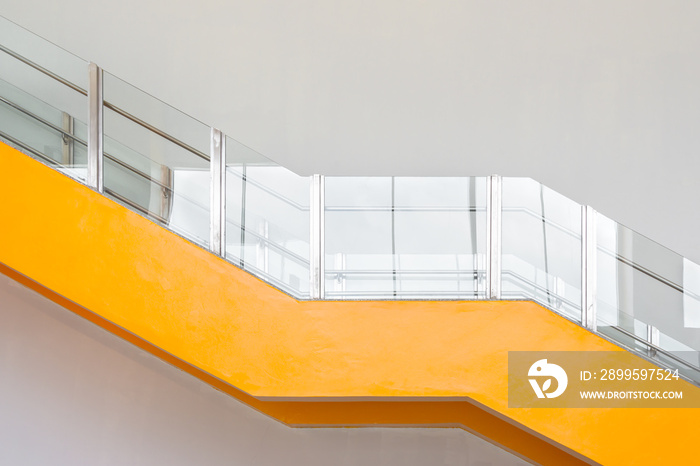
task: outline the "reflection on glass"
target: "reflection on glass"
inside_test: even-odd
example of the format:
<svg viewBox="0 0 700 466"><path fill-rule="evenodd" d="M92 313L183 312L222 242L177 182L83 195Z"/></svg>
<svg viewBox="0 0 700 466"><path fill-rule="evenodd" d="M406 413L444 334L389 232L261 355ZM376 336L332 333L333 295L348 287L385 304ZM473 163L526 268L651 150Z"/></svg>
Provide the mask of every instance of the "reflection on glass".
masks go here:
<svg viewBox="0 0 700 466"><path fill-rule="evenodd" d="M502 202L502 294L505 299L531 299L549 308L580 322L581 293L581 206L529 178L504 178L502 184L503 195Z"/></svg>
<svg viewBox="0 0 700 466"><path fill-rule="evenodd" d="M83 93L87 87L87 62L73 55L0 16L0 93L0 140L33 157L42 161L75 178L84 180L86 176L86 140L87 100ZM26 62L34 63L34 67Z"/></svg>
<svg viewBox="0 0 700 466"><path fill-rule="evenodd" d="M87 89L87 62L69 52L4 18L0 16L0 45L77 86L83 89ZM16 72L22 73L24 71L13 69L8 69L4 62L0 62L0 66L4 80L8 76L16 76ZM25 89L31 94L53 105L50 101L45 99L42 95L47 90L42 90L39 85L30 89ZM0 52L0 60L9 58L9 54ZM33 86L32 82L27 82L27 86Z"/></svg>
<svg viewBox="0 0 700 466"><path fill-rule="evenodd" d="M380 177L371 178L327 177L325 192L325 233L326 297L330 299L418 299L451 298L476 299L485 297L484 269L486 224L485 219L485 178L402 178Z"/></svg>
<svg viewBox="0 0 700 466"><path fill-rule="evenodd" d="M597 300L598 328L602 333L623 333L627 339L636 341L628 342L628 346L645 347L644 342L650 342L659 347L671 351L700 350L700 268L695 264L641 235L599 214L597 218L598 232L597 271Z"/></svg>
<svg viewBox="0 0 700 466"><path fill-rule="evenodd" d="M257 275L298 298L309 298L310 278L309 244L310 228L310 178L299 176L267 159L254 151L227 137L226 174L226 257L239 266Z"/></svg>
<svg viewBox="0 0 700 466"><path fill-rule="evenodd" d="M40 160L75 178L85 180L87 161L86 124L79 117L85 118L86 100L84 96L75 92L68 88L63 87L60 94L64 103L74 104L57 108L52 106L4 80L0 79L0 140L36 159ZM82 112L73 109L74 113L69 113L65 107L80 107Z"/></svg>
<svg viewBox="0 0 700 466"><path fill-rule="evenodd" d="M208 149L211 131L208 127L105 72L104 83L105 108L104 113L104 145L105 149L104 182L106 194L172 229L179 234L203 246L209 244L210 168Z"/></svg>

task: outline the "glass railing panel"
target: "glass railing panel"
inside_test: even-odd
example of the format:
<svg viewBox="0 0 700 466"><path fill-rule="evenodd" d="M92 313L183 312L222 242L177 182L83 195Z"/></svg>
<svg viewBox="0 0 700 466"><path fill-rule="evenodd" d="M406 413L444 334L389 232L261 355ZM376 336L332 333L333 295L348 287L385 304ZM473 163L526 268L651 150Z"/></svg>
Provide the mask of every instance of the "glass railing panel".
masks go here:
<svg viewBox="0 0 700 466"><path fill-rule="evenodd" d="M153 219L183 236L205 247L209 245L210 179L209 146L211 134L210 128L110 74L104 72L104 150L105 154L104 173L105 194Z"/></svg>
<svg viewBox="0 0 700 466"><path fill-rule="evenodd" d="M614 335L624 333L629 338L636 337L636 346L643 346L648 341L666 351L700 351L700 269L697 265L668 249L598 213L597 218L597 325L601 333Z"/></svg>
<svg viewBox="0 0 700 466"><path fill-rule="evenodd" d="M486 182L484 178L457 178L327 177L325 184L325 294L328 299L477 299L485 297L486 210Z"/></svg>
<svg viewBox="0 0 700 466"><path fill-rule="evenodd" d="M0 46L8 51L0 52L0 61L9 56L8 52L16 54L56 75L82 89L87 91L87 62L71 53L12 22L0 16ZM26 86L35 86L27 91L43 100L48 101L45 97L50 92L30 82ZM27 77L24 69L7 70L4 65L8 62L2 61L0 67L4 74L8 72L15 76Z"/></svg>
<svg viewBox="0 0 700 466"><path fill-rule="evenodd" d="M581 309L581 206L576 203L529 178L502 178L502 296L506 299L531 299L580 323Z"/></svg>
<svg viewBox="0 0 700 466"><path fill-rule="evenodd" d="M66 112L62 111L43 102L1 79L0 80L0 140L36 159L40 160L73 177L82 180L86 178L87 156L87 129L85 123Z"/></svg>
<svg viewBox="0 0 700 466"><path fill-rule="evenodd" d="M658 347L663 348L663 351L656 351L653 349L647 351L649 357L660 365L670 368L677 368L680 373L693 380L700 382L700 352L678 341L662 332L659 332L658 343Z"/></svg>
<svg viewBox="0 0 700 466"><path fill-rule="evenodd" d="M310 286L310 178L298 175L278 165L249 148L228 137L226 143L226 258L239 266L298 298L308 298Z"/></svg>
<svg viewBox="0 0 700 466"><path fill-rule="evenodd" d="M10 22L0 16L0 140L78 179L85 179L86 167L86 140L87 100L85 93L88 63Z"/></svg>

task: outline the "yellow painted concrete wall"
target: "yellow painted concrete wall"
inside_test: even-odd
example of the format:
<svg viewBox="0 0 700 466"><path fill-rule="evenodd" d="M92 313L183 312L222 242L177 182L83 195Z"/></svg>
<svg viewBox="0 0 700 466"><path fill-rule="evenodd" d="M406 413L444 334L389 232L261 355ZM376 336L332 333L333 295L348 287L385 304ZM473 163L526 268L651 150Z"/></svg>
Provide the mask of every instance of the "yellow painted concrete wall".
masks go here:
<svg viewBox="0 0 700 466"><path fill-rule="evenodd" d="M603 464L684 464L696 434L694 409L512 409L507 406L507 350L619 350L614 345L530 302L299 302L211 254L7 146L0 146L3 170L0 176L0 262L5 273L34 286L57 301L285 422L295 425L363 425L376 424L461 425L542 464L577 463L577 459L550 444L566 446L577 454Z"/></svg>

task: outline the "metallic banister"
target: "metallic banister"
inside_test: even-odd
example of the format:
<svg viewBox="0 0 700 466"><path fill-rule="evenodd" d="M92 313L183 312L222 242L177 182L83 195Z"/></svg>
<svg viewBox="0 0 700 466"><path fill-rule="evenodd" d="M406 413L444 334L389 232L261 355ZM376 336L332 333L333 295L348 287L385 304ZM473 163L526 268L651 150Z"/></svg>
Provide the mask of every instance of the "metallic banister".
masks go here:
<svg viewBox="0 0 700 466"><path fill-rule="evenodd" d="M278 192L247 176L245 179L246 183L260 189L265 192L300 211L308 212L310 208L302 205ZM244 178L243 174L233 170L226 171L241 180ZM240 166L250 167L255 165L252 164L242 164Z"/></svg>
<svg viewBox="0 0 700 466"><path fill-rule="evenodd" d="M109 109L157 135L182 148L208 162L210 161L210 156L204 153L184 142L165 132L146 122L113 104L107 101L104 102L104 107Z"/></svg>
<svg viewBox="0 0 700 466"><path fill-rule="evenodd" d="M394 206L361 206L327 206L325 210L328 212L352 212L356 211L363 212L369 212L378 211L383 212L387 211L402 212L481 212L485 212L485 208L473 207L453 207L431 206Z"/></svg>
<svg viewBox="0 0 700 466"><path fill-rule="evenodd" d="M150 124L122 109L116 105L106 100L102 102L105 107L113 111L148 130L207 161L211 160L208 155ZM88 97L88 91L76 85L45 68L26 58L14 52L0 44L0 50L40 72L66 86Z"/></svg>
<svg viewBox="0 0 700 466"><path fill-rule="evenodd" d="M0 97L0 102L7 105L12 108L26 115L40 123L48 127L57 132L61 133L62 136L67 137L87 147L87 142L79 138L73 134L58 126L35 114L13 102L1 96Z"/></svg>
<svg viewBox="0 0 700 466"><path fill-rule="evenodd" d="M0 51L4 52L14 58L64 85L86 96L88 95L88 91L61 77L47 69L24 57L16 53L0 44Z"/></svg>

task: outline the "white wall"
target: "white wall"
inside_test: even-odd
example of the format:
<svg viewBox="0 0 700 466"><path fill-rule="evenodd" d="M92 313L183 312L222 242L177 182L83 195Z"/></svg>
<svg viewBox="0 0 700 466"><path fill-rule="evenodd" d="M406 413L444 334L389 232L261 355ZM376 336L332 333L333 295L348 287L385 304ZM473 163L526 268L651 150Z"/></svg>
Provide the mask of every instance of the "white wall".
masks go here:
<svg viewBox="0 0 700 466"><path fill-rule="evenodd" d="M103 465L169 465L324 465L429 465L520 466L528 463L461 429L380 428L344 429L293 429L279 423L94 325L0 274L0 465Z"/></svg>
<svg viewBox="0 0 700 466"><path fill-rule="evenodd" d="M299 172L337 174L519 175L532 177L579 202L590 204L605 214L700 262L700 211L695 200L700 199L700 130L700 3L692 1L594 0L583 2L533 1L311 1L126 0L105 2L66 0L60 2L0 0L0 13L122 77Z"/></svg>

